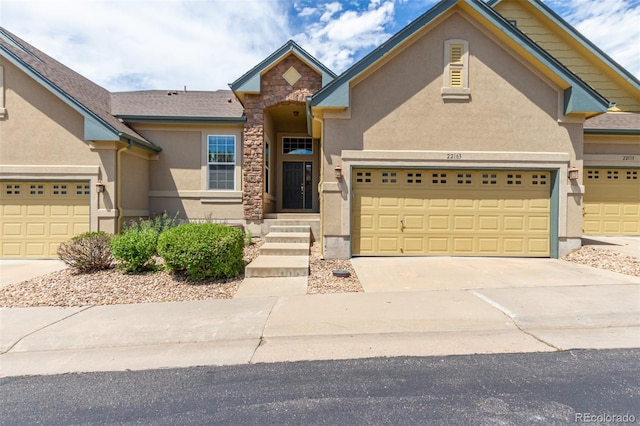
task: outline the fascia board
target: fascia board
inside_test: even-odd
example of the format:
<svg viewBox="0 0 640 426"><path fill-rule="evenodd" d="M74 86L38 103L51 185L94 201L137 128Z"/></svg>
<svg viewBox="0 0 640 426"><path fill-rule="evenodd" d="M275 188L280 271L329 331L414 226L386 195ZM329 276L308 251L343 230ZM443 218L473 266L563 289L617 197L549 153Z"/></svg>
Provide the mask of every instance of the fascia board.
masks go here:
<svg viewBox="0 0 640 426"><path fill-rule="evenodd" d="M93 140L95 136L102 136L98 140L119 140L121 133L108 124L78 101L31 67L4 47L0 45L0 49L4 57L14 65L52 93L59 99L83 116L85 120L85 138L88 140Z"/></svg>
<svg viewBox="0 0 640 426"><path fill-rule="evenodd" d="M330 83L312 96L312 106L349 107L349 87L351 81L405 41L423 27L456 4L459 0L444 0L439 3L402 29L381 45L344 72Z"/></svg>
<svg viewBox="0 0 640 426"><path fill-rule="evenodd" d="M538 0L532 0L528 2L550 20L568 34L590 52L609 67L613 69L625 79L630 84L640 91L640 81L631 73L615 61L603 51L583 35L574 27L567 22L542 2Z"/></svg>
<svg viewBox="0 0 640 426"><path fill-rule="evenodd" d="M295 54L298 58L317 71L321 74L323 85L327 84L331 81L336 78L336 74L304 50L291 40L266 58L238 79L229 85L234 92L255 93L260 93L260 83L261 75L284 57L291 53Z"/></svg>
<svg viewBox="0 0 640 426"><path fill-rule="evenodd" d="M154 116L132 115L120 115L116 117L127 123L158 123L181 124L236 124L243 125L246 121L246 117L208 117L186 116Z"/></svg>
<svg viewBox="0 0 640 426"><path fill-rule="evenodd" d="M584 134L603 135L640 135L640 129L611 129L589 128L584 128Z"/></svg>
<svg viewBox="0 0 640 426"><path fill-rule="evenodd" d="M486 19L494 25L536 60L554 73L569 86L564 92L564 100L565 114L577 112L606 112L610 106L610 102L581 80L557 60L549 54L528 37L510 24L500 15L486 4L478 0L461 0Z"/></svg>

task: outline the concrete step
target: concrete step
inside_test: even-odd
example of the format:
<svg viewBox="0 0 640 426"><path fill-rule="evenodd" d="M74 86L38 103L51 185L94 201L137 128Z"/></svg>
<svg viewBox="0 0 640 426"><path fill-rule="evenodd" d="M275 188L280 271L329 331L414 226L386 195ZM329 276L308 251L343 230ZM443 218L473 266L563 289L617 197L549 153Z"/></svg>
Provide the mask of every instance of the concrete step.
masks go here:
<svg viewBox="0 0 640 426"><path fill-rule="evenodd" d="M273 219L265 218L263 223L261 226L261 234L264 235L268 234L273 226L296 226L305 225L310 226L312 234L314 240L319 240L320 236L320 224L319 215L310 217L307 214L304 219L302 218L298 219L292 218L285 219L283 218L277 219Z"/></svg>
<svg viewBox="0 0 640 426"><path fill-rule="evenodd" d="M308 243L279 243L267 242L262 245L259 250L260 255L276 256L281 255L309 255L310 248Z"/></svg>
<svg viewBox="0 0 640 426"><path fill-rule="evenodd" d="M265 243L304 243L310 246L310 241L311 237L309 232L271 232L265 236Z"/></svg>
<svg viewBox="0 0 640 426"><path fill-rule="evenodd" d="M266 256L260 255L245 268L245 278L264 277L298 277L309 276L309 256Z"/></svg>
<svg viewBox="0 0 640 426"><path fill-rule="evenodd" d="M277 233L283 232L302 233L306 233L311 232L311 225L272 225L270 228L270 232L279 232Z"/></svg>

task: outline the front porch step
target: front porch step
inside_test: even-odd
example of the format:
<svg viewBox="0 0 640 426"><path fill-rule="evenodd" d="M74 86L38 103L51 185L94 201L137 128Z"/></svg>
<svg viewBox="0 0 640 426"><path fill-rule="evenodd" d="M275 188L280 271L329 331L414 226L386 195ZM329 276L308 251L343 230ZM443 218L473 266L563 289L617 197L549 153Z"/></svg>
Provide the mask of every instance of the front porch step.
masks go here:
<svg viewBox="0 0 640 426"><path fill-rule="evenodd" d="M310 234L307 230L307 232L271 232L265 236L265 243L286 243L290 244L301 243L305 243L308 247L310 244Z"/></svg>
<svg viewBox="0 0 640 426"><path fill-rule="evenodd" d="M299 219L291 218L269 218L265 217L261 227L261 234L266 235L270 232L274 226L294 227L299 226L309 226L312 234L312 239L318 241L320 238L320 222L319 215L308 215L304 218L297 218Z"/></svg>
<svg viewBox="0 0 640 426"><path fill-rule="evenodd" d="M260 247L259 251L260 255L274 256L287 255L297 256L302 255L309 255L310 248L308 243L284 243L266 242Z"/></svg>
<svg viewBox="0 0 640 426"><path fill-rule="evenodd" d="M264 277L304 277L309 276L309 256L293 256L289 255L285 256L259 256L245 268L245 278Z"/></svg>
<svg viewBox="0 0 640 426"><path fill-rule="evenodd" d="M270 228L270 232L274 232L279 233L284 232L307 233L311 231L311 225L272 225Z"/></svg>

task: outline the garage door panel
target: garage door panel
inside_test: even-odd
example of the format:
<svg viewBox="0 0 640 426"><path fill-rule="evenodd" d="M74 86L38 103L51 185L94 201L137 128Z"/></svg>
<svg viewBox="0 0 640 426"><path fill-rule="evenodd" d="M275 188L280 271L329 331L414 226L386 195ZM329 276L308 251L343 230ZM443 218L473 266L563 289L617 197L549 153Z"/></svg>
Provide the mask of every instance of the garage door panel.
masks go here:
<svg viewBox="0 0 640 426"><path fill-rule="evenodd" d="M361 172L370 174L369 182L354 179L353 224L354 241L352 251L354 255L396 254L489 255L548 256L550 251L550 172L465 171L460 173L453 171L397 170L395 175L396 181L393 185L381 183L384 172L388 181L391 175L390 170L368 169ZM365 248L363 242L364 237L373 239L374 243ZM417 183L418 172L425 177ZM528 244L529 239L538 239L535 244Z"/></svg>
<svg viewBox="0 0 640 426"><path fill-rule="evenodd" d="M591 167L585 169L585 191L583 211L583 232L587 234L600 235L640 235L640 188L639 171L635 169L618 168L620 169Z"/></svg>
<svg viewBox="0 0 640 426"><path fill-rule="evenodd" d="M56 258L58 245L75 235L89 230L89 217L90 211L89 200L90 186L83 182L6 182L1 182L0 203L0 217L3 223L1 230L0 257L7 258L29 257L34 258Z"/></svg>

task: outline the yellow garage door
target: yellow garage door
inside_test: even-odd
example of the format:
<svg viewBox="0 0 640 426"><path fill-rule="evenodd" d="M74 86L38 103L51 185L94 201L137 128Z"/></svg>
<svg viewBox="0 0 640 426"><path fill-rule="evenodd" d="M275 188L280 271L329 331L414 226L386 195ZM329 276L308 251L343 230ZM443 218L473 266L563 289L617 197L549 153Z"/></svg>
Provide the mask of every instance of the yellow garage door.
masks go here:
<svg viewBox="0 0 640 426"><path fill-rule="evenodd" d="M353 173L353 202L352 255L424 255L519 256L549 257L550 253L550 172L539 171L455 170L355 169Z"/></svg>
<svg viewBox="0 0 640 426"><path fill-rule="evenodd" d="M0 233L0 258L55 258L58 245L75 235L89 230L89 201L90 185L86 182L12 182L2 181L1 185L0 202L0 218L2 222Z"/></svg>
<svg viewBox="0 0 640 426"><path fill-rule="evenodd" d="M585 234L596 235L640 235L640 169L585 168L585 185L583 231Z"/></svg>

